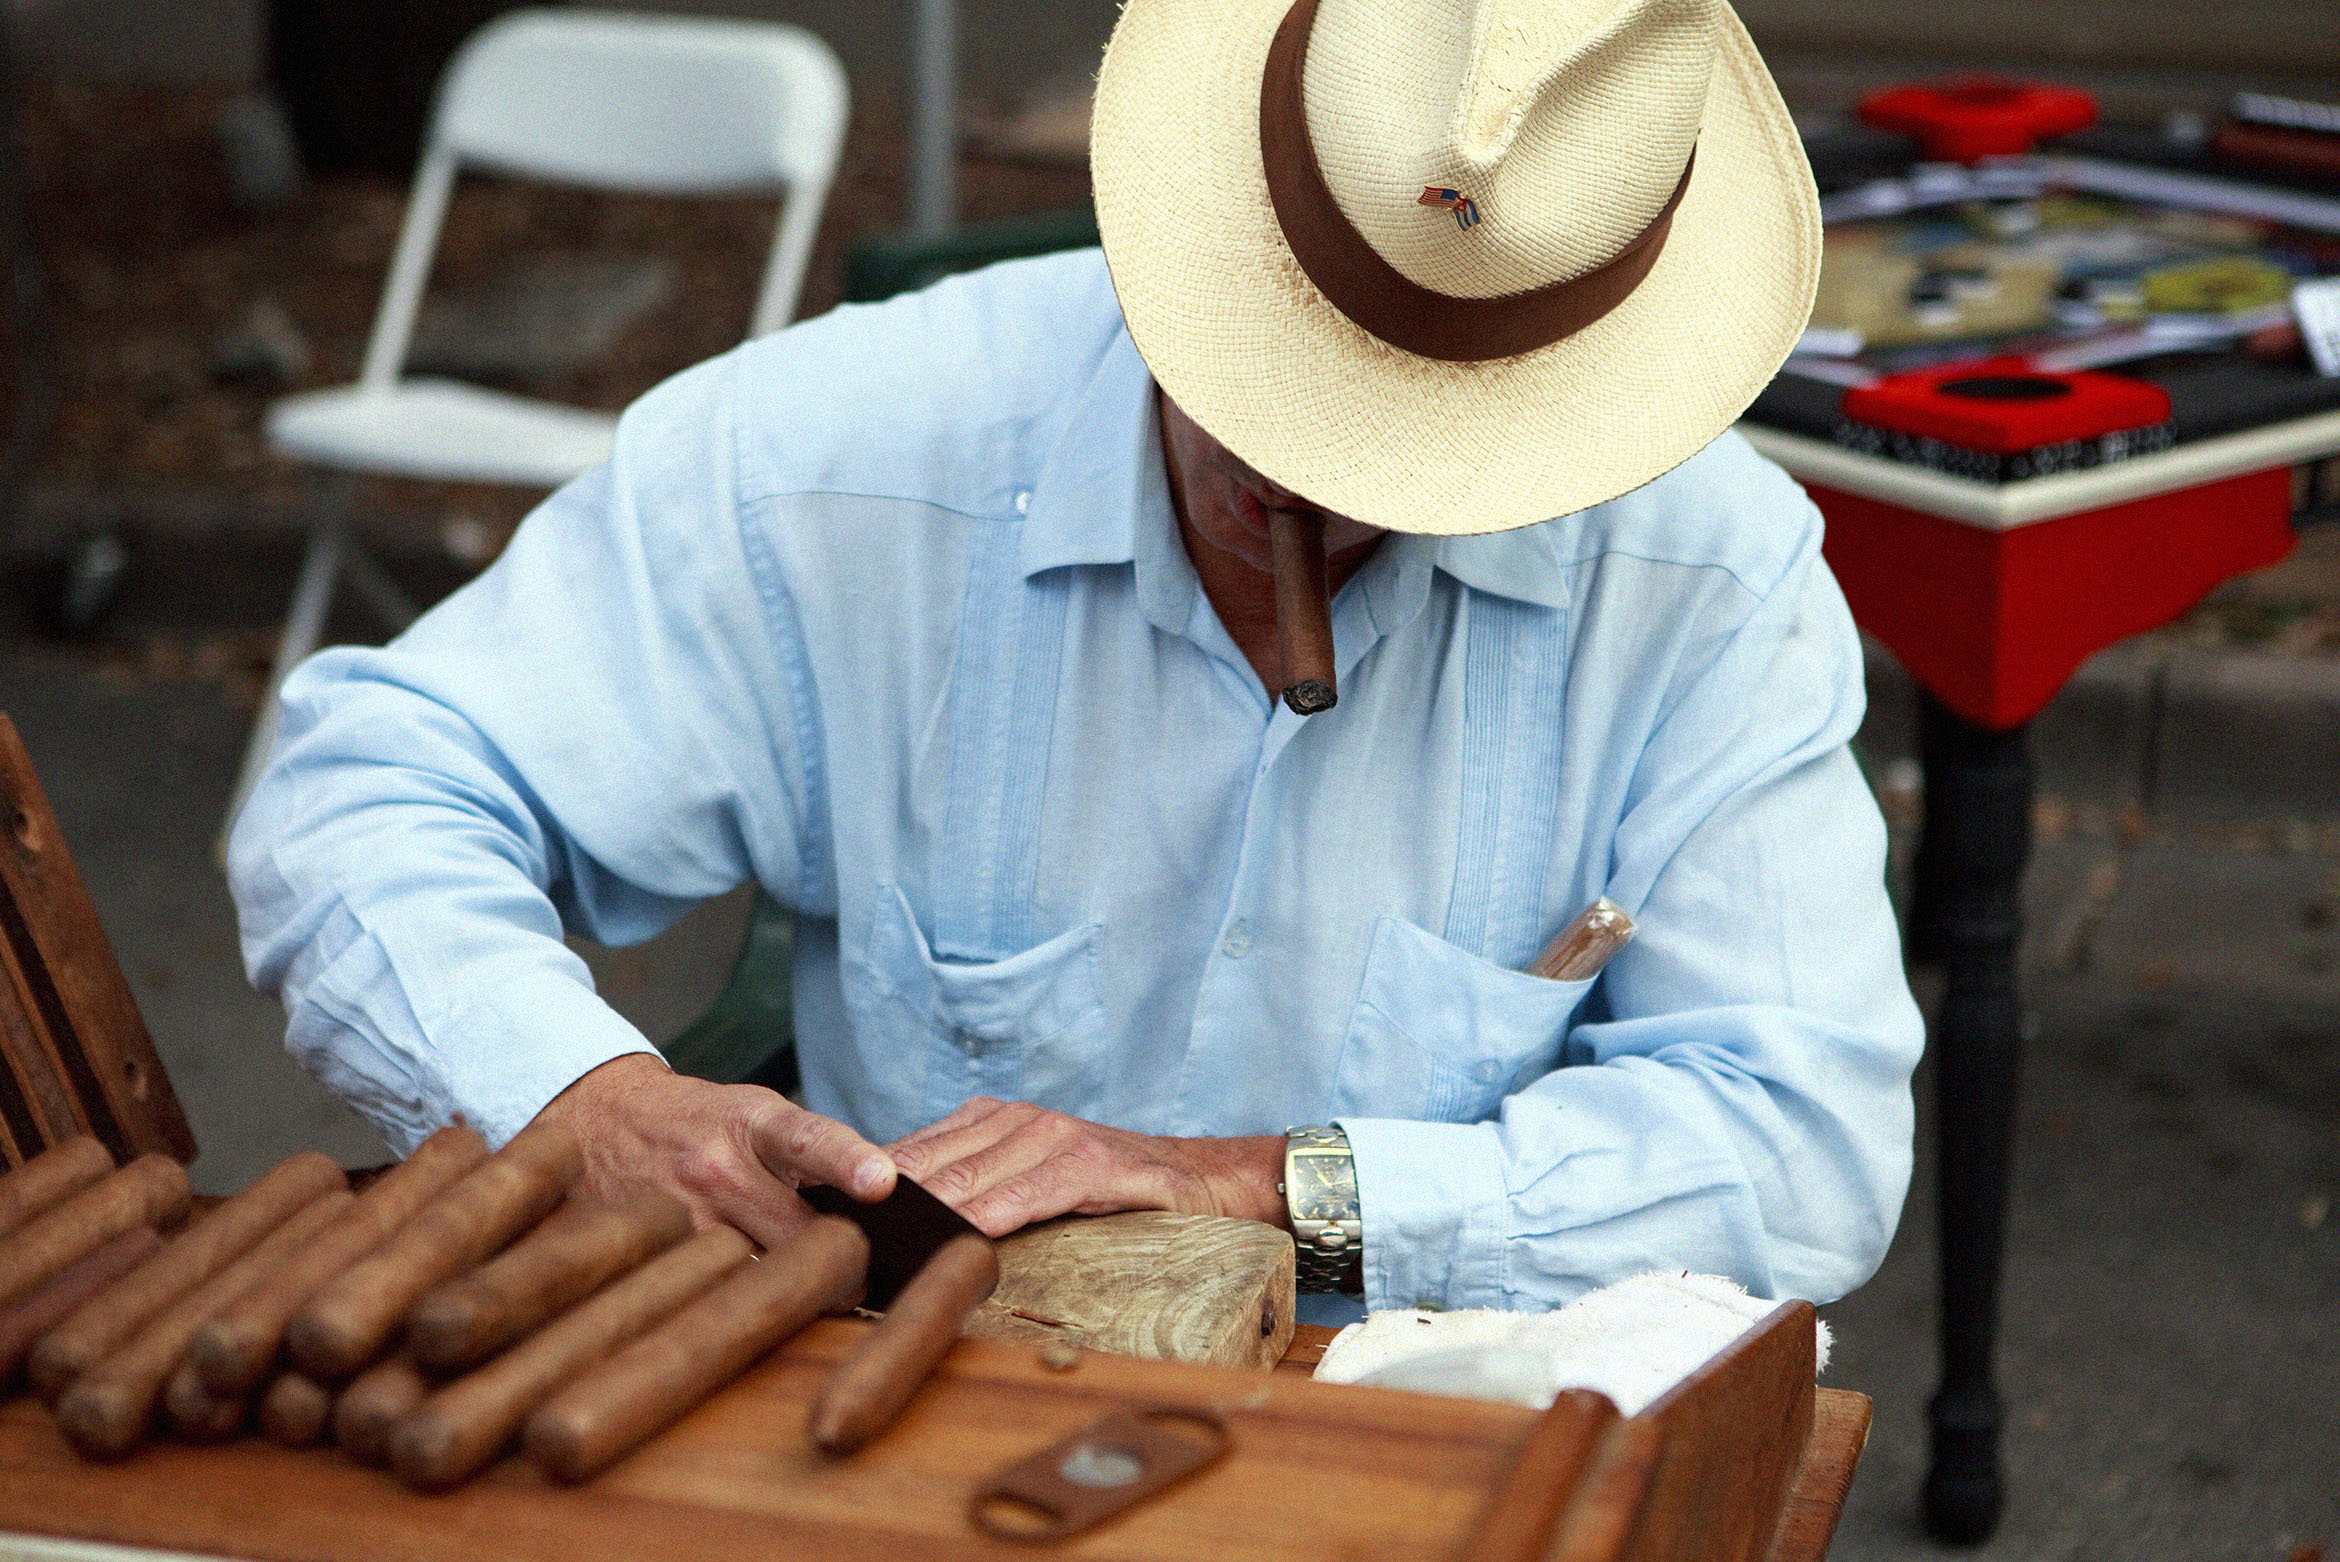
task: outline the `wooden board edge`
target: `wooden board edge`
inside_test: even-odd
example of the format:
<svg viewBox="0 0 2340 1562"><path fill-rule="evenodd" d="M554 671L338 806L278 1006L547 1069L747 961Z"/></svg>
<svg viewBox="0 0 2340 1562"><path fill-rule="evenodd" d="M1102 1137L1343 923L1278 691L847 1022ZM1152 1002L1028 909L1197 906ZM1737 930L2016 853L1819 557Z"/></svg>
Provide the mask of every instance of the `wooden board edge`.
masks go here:
<svg viewBox="0 0 2340 1562"><path fill-rule="evenodd" d="M1638 1416L1609 1424L1562 1512L1545 1562L1622 1562L1639 1534L1666 1450L1663 1423Z"/></svg>
<svg viewBox="0 0 2340 1562"><path fill-rule="evenodd" d="M1815 1405L1816 1332L1814 1307L1806 1300L1781 1302L1716 1356L1634 1417L1663 1428L1663 1454L1630 1551L1636 1562L1668 1562L1693 1554L1705 1562L1758 1562L1774 1534L1799 1461L1810 1439Z"/></svg>
<svg viewBox="0 0 2340 1562"><path fill-rule="evenodd" d="M197 1153L196 1141L65 841L21 736L5 713L0 713L0 918L22 976L47 990L36 995L36 1028L71 1030L71 1036L50 1035L47 1041L67 1067L68 1081L90 1127L125 1164L140 1154L159 1151L187 1164Z"/></svg>
<svg viewBox="0 0 2340 1562"><path fill-rule="evenodd" d="M1795 1472L1764 1562L1823 1562L1833 1539L1874 1419L1871 1397L1851 1390L1816 1389L1812 1430Z"/></svg>
<svg viewBox="0 0 2340 1562"><path fill-rule="evenodd" d="M2169 450L2093 468L2001 484L1978 482L1857 452L1811 436L1742 421L1736 428L1756 449L1802 483L1815 483L1987 531L2004 531L2325 457L2340 450L2340 411L2326 411L2180 445Z"/></svg>

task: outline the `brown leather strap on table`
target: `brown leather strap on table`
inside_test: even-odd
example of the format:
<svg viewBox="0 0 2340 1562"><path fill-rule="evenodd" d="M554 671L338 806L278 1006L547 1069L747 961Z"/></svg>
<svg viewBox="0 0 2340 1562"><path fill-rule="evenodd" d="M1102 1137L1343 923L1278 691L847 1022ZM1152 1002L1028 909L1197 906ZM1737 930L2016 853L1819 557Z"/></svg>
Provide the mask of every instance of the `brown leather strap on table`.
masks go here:
<svg viewBox="0 0 2340 1562"><path fill-rule="evenodd" d="M1339 209L1324 179L1307 126L1301 82L1317 0L1295 0L1271 46L1262 82L1261 149L1270 197L1287 243L1302 270L1333 305L1359 326L1389 344L1424 357L1449 361L1479 361L1511 356L1550 346L1602 318L1630 295L1656 262L1695 165L1694 151L1670 197L1646 226L1616 256L1588 273L1525 292L1486 299L1441 294L1412 281L1376 252Z"/></svg>

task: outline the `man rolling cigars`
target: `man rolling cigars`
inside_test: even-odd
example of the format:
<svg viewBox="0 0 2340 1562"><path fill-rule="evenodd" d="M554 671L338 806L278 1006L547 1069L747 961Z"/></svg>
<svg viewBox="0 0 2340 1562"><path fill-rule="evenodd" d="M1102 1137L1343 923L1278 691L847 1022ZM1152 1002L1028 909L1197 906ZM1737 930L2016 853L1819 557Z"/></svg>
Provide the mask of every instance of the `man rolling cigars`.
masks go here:
<svg viewBox="0 0 2340 1562"><path fill-rule="evenodd" d="M567 1473L595 1470L753 1339L841 1303L853 1244L797 1193L823 1185L865 1206L914 1180L993 1237L1063 1214L1178 1209L1294 1231L1304 1319L1344 1322L1368 1307L1544 1308L1662 1262L1827 1301L1868 1275L1891 1237L1910 1167L1910 1075L1922 1039L1884 889L1884 829L1846 745L1862 714L1861 657L1815 514L1793 483L1728 430L1797 341L1819 261L1817 205L1792 122L1724 0L1133 0L1123 9L1098 82L1092 162L1104 248L993 267L875 307L841 310L745 346L648 395L626 416L609 463L547 500L491 568L387 646L320 654L283 687L280 743L235 829L230 859L254 979L287 1004L289 1045L405 1150L460 1117L494 1145L549 1124L574 1132L583 1161L574 1197L614 1205L646 1185L772 1256L710 1285L666 1329L606 1354L580 1319L629 1280L609 1280L474 1373L568 1330L567 1379L515 1373L462 1437L433 1419L467 1378L438 1388L401 1426L438 1425L414 1469L440 1481L540 1394L527 1441ZM752 879L798 922L793 997L802 1099L675 1073L595 992L562 933L636 942ZM221 1393L257 1392L300 1303L256 1294L201 1340L203 1380ZM984 1266L962 1248L861 1369L898 1385ZM848 1447L888 1396L841 1376L822 1441Z"/></svg>

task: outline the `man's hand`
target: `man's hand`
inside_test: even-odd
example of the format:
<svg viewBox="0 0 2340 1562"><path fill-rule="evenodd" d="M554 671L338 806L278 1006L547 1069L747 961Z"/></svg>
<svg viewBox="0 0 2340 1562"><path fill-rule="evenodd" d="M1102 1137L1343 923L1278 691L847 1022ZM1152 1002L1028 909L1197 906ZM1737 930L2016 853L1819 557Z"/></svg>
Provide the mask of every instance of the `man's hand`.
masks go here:
<svg viewBox="0 0 2340 1562"><path fill-rule="evenodd" d="M947 1117L888 1146L895 1164L989 1235L997 1237L1053 1216L1153 1209L1239 1217L1288 1227L1286 1204L1280 1192L1284 1137L1180 1138L1152 1136L1116 1129L1025 1104L976 1096Z"/></svg>
<svg viewBox="0 0 2340 1562"><path fill-rule="evenodd" d="M891 1192L897 1171L887 1155L840 1122L801 1109L774 1091L754 1085L720 1085L675 1073L652 1054L632 1054L604 1063L575 1082L544 1108L541 1118L570 1125L584 1149L586 1168L583 1187L590 1195L611 1196L649 1183L683 1198L700 1227L729 1223L768 1249L811 1214L793 1189L813 1182L841 1188L867 1202Z"/></svg>

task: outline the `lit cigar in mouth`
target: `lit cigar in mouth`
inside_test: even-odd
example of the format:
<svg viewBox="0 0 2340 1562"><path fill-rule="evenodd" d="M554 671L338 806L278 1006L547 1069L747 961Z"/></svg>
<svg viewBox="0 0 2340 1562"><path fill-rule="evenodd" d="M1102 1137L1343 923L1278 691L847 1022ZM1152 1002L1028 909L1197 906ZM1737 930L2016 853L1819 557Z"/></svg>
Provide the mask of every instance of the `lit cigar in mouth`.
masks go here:
<svg viewBox="0 0 2340 1562"><path fill-rule="evenodd" d="M1305 717L1331 708L1337 701L1333 638L1330 624L1323 522L1280 510L1268 511L1283 699L1292 712Z"/></svg>

